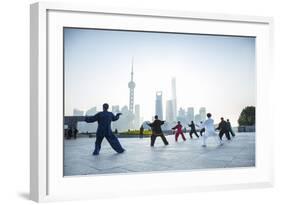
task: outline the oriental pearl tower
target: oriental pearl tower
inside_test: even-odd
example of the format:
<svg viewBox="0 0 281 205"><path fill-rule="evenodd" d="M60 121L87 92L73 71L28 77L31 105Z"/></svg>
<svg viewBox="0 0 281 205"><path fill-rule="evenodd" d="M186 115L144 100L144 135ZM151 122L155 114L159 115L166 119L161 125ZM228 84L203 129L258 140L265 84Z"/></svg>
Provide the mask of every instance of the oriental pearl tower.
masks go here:
<svg viewBox="0 0 281 205"><path fill-rule="evenodd" d="M134 59L132 59L131 75L131 80L128 84L128 86L130 91L129 95L130 93L129 98L129 110L132 114L134 111L134 89L136 85L134 81L133 80L133 67Z"/></svg>

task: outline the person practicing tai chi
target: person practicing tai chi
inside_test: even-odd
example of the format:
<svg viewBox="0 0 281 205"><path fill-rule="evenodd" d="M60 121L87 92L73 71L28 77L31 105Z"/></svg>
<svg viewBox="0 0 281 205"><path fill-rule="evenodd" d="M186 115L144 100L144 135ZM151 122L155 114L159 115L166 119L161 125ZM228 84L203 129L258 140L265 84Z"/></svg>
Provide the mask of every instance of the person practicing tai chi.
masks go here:
<svg viewBox="0 0 281 205"><path fill-rule="evenodd" d="M198 137L196 138L199 138L199 135L197 133L194 122L192 120L190 125L189 123L188 125L191 129L189 135L190 133L190 138L192 139L193 138L192 134L194 134Z"/></svg>
<svg viewBox="0 0 281 205"><path fill-rule="evenodd" d="M106 102L104 105L103 103L103 111L98 113L97 114L93 116L88 116L84 118L87 123L98 122L98 126L96 134L95 151L94 149L93 155L98 155L100 151L101 147L101 144L105 136L112 148L118 153L123 153L125 150L121 145L118 139L113 133L111 129L111 122L114 121L118 120L121 113L119 113L115 115L111 112L108 111L109 106Z"/></svg>
<svg viewBox="0 0 281 205"><path fill-rule="evenodd" d="M155 121L154 119L153 123L147 123L147 125L151 127L152 131L151 140L151 147L153 147L157 136L160 136L165 145L168 145L169 144L167 140L162 131L161 126L162 125L163 125L165 121L163 121L159 120L157 115L155 115Z"/></svg>
<svg viewBox="0 0 281 205"><path fill-rule="evenodd" d="M214 124L214 120L210 117L212 116L211 113L208 113L207 116L207 120L206 120L202 123L201 128L202 130L204 127L205 131L202 137L202 147L206 147L206 142L207 138L212 136L213 137L214 137L218 144L219 145L223 145L222 141L221 140L215 131Z"/></svg>
<svg viewBox="0 0 281 205"><path fill-rule="evenodd" d="M232 136L233 137L235 137L235 133L233 132L231 124L228 118L227 121L228 130Z"/></svg>
<svg viewBox="0 0 281 205"><path fill-rule="evenodd" d="M229 133L229 131L227 123L224 119L225 118L221 117L221 121L216 129L217 130L219 130L219 136L222 141L223 134L224 135L225 133L225 135L227 139L227 140L231 140Z"/></svg>
<svg viewBox="0 0 281 205"><path fill-rule="evenodd" d="M200 132L199 130L200 133L200 136L202 136L205 131L205 128L201 128L202 126L203 121L200 121L200 125L195 125L200 128Z"/></svg>
<svg viewBox="0 0 281 205"><path fill-rule="evenodd" d="M178 136L181 135L184 141L186 141L186 139L184 135L182 130L182 126L179 120L178 123L174 128L173 126L172 130L176 130L175 137L175 141L177 142L178 140Z"/></svg>
<svg viewBox="0 0 281 205"><path fill-rule="evenodd" d="M142 126L141 124L140 131L139 138L143 138L144 130L143 124Z"/></svg>

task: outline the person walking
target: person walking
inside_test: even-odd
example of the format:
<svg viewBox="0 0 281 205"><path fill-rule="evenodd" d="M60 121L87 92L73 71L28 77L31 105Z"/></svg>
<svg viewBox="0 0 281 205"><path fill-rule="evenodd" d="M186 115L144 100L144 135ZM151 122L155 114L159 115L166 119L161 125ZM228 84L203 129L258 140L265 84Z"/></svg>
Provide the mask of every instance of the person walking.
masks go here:
<svg viewBox="0 0 281 205"><path fill-rule="evenodd" d="M87 123L98 122L98 126L96 134L96 138L95 147L93 154L94 155L99 155L100 150L101 148L101 144L104 138L105 137L113 149L118 153L123 153L125 150L121 145L118 139L113 133L111 129L111 123L112 121L116 121L118 120L121 113L117 113L117 115L115 115L111 112L108 111L109 106L106 102L103 105L103 111L100 112L93 116L88 116L84 118Z"/></svg>
<svg viewBox="0 0 281 205"><path fill-rule="evenodd" d="M215 131L214 124L214 120L210 117L212 117L211 113L208 113L207 116L207 120L206 120L202 123L201 128L202 130L204 127L205 131L202 137L202 147L206 147L206 141L208 137L215 137L213 138L217 141L218 145L223 145L222 141L219 137Z"/></svg>
<svg viewBox="0 0 281 205"><path fill-rule="evenodd" d="M194 122L192 120L190 125L189 123L188 125L191 129L189 135L190 133L190 138L192 139L193 138L192 134L194 134L198 137L196 138L199 138L199 135L197 133Z"/></svg>
<svg viewBox="0 0 281 205"><path fill-rule="evenodd" d="M201 128L202 126L203 121L200 121L200 125L195 125L200 128L200 132L199 130L200 133L200 136L202 136L205 131L205 128Z"/></svg>
<svg viewBox="0 0 281 205"><path fill-rule="evenodd" d="M217 130L219 130L219 136L222 141L223 134L224 135L225 135L227 139L227 140L231 140L229 133L228 126L226 122L223 117L221 117L221 121L216 129Z"/></svg>
<svg viewBox="0 0 281 205"><path fill-rule="evenodd" d="M182 126L180 121L178 121L178 123L174 128L173 126L172 130L176 130L175 136L175 140L177 143L178 139L178 137L180 134L185 142L186 140L186 139L184 135L182 130Z"/></svg>
<svg viewBox="0 0 281 205"><path fill-rule="evenodd" d="M162 131L161 126L162 125L163 125L165 121L159 120L157 115L154 116L155 120L151 123L147 123L147 125L151 127L152 131L151 140L151 147L154 147L154 143L155 143L157 135L158 136L160 136L164 144L167 145L169 144L167 140Z"/></svg>
<svg viewBox="0 0 281 205"><path fill-rule="evenodd" d="M232 136L233 137L235 137L235 133L234 133L230 122L228 118L227 120L226 123L227 121L228 130Z"/></svg>
<svg viewBox="0 0 281 205"><path fill-rule="evenodd" d="M143 138L144 128L142 124L140 128L140 133L139 138Z"/></svg>

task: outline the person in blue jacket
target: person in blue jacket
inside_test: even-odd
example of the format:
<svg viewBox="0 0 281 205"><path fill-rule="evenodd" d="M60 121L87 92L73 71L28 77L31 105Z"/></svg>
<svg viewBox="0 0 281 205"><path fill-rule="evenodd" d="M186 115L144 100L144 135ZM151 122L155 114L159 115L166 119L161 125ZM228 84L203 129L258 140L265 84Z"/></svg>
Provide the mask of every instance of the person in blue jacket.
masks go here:
<svg viewBox="0 0 281 205"><path fill-rule="evenodd" d="M111 122L113 121L117 121L122 113L117 113L119 114L115 115L111 112L108 112L109 105L107 103L103 104L103 111L98 113L97 114L93 116L88 116L84 118L87 123L98 122L98 126L96 134L95 151L94 149L93 155L98 155L100 151L101 147L102 139L103 141L104 137L107 139L113 149L118 153L123 153L125 150L121 145L118 139L113 133L111 129Z"/></svg>

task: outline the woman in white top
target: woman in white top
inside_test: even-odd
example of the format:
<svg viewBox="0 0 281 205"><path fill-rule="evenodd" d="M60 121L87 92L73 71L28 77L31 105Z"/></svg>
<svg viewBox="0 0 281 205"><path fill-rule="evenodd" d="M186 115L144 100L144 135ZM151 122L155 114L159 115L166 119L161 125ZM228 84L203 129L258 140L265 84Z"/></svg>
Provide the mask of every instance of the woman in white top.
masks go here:
<svg viewBox="0 0 281 205"><path fill-rule="evenodd" d="M208 112L207 117L208 119L204 121L201 125L201 128L205 128L205 131L202 137L202 146L205 147L206 147L206 139L211 136L213 136L216 140L218 144L218 145L222 145L223 144L219 137L215 131L214 124L214 120L210 117L213 116L209 113Z"/></svg>

